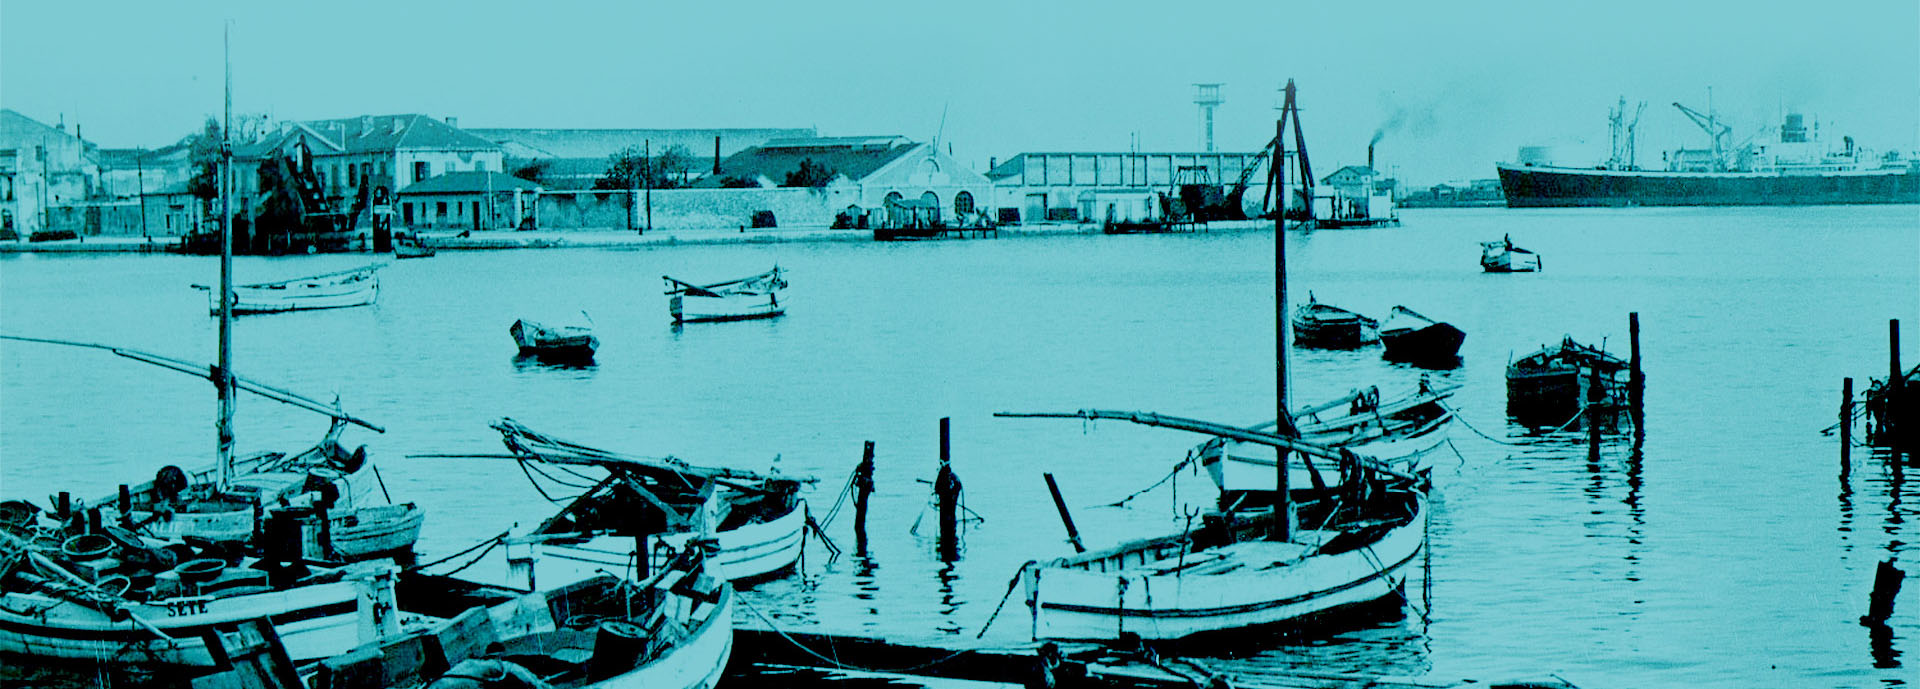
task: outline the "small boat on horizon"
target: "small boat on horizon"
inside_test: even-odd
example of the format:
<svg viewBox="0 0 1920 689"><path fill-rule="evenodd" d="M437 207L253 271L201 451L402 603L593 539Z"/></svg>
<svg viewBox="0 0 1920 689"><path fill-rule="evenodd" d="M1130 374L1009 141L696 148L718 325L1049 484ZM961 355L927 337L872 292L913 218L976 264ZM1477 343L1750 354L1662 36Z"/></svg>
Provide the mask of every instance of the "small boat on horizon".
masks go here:
<svg viewBox="0 0 1920 689"><path fill-rule="evenodd" d="M377 270L383 266L376 264L353 269L277 281L234 286L232 296L232 310L234 314L256 314L363 306L375 303L379 289ZM220 315L219 297L213 287L196 284L191 287L209 292L210 315Z"/></svg>
<svg viewBox="0 0 1920 689"><path fill-rule="evenodd" d="M1378 340L1378 321L1346 309L1318 302L1310 291L1308 302L1297 309L1293 319L1294 345L1306 348L1350 349Z"/></svg>
<svg viewBox="0 0 1920 689"><path fill-rule="evenodd" d="M1389 361L1407 363L1424 368L1449 368L1459 363L1458 351L1465 338L1465 333L1451 324L1435 320L1397 304L1380 327L1380 336L1384 348L1383 357Z"/></svg>
<svg viewBox="0 0 1920 689"><path fill-rule="evenodd" d="M788 286L780 267L776 266L769 271L752 276L706 285L698 285L662 275L668 288L665 293L669 298L669 311L673 324L738 321L772 318L784 315L786 308L781 302L779 292Z"/></svg>
<svg viewBox="0 0 1920 689"><path fill-rule="evenodd" d="M1498 273L1537 272L1543 268L1539 255L1533 251L1514 246L1509 235L1500 240L1481 243L1483 251L1480 261L1484 272Z"/></svg>

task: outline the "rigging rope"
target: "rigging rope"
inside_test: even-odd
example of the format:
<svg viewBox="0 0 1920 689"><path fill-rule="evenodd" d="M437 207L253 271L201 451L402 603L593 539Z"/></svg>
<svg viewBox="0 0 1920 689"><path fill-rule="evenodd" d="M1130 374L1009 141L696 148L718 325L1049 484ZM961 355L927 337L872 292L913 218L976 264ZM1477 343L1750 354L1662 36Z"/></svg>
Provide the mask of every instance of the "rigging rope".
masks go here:
<svg viewBox="0 0 1920 689"><path fill-rule="evenodd" d="M1038 561L1030 560L1017 569L1010 581L1006 592L998 603L981 629L976 635L976 639L982 638L994 622L1020 581L1022 575L1027 569L1036 565Z"/></svg>
<svg viewBox="0 0 1920 689"><path fill-rule="evenodd" d="M405 571L418 571L444 563L472 552L485 546L489 550L494 546L501 542L508 536L509 532L504 531L496 536L486 539L458 552L432 562L414 565ZM462 570L471 564L462 566Z"/></svg>
<svg viewBox="0 0 1920 689"><path fill-rule="evenodd" d="M896 669L862 667L842 663L836 658L826 656L810 648L781 629L771 618L761 611L745 596L737 595L736 599L741 605L763 621L769 629L803 652L838 669L861 672L891 674L905 674L948 662L970 651L964 649L954 651L947 655L925 663Z"/></svg>

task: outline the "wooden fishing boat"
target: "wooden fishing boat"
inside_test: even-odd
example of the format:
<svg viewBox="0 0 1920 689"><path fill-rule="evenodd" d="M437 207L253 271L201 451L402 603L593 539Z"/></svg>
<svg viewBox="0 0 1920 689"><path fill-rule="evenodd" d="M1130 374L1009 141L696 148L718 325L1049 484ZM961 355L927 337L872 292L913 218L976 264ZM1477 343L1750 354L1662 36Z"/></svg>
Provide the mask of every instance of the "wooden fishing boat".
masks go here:
<svg viewBox="0 0 1920 689"><path fill-rule="evenodd" d="M383 559L330 568L305 561L303 550L340 557L412 544L422 517L414 506L363 507L374 491L355 481L369 465L363 449L348 455L336 440L348 421L380 432L381 428L315 400L236 376L231 363L231 315L240 307L242 288L231 287L231 212L221 212L221 286L213 296L220 321L217 365L209 366L112 346L9 336L5 339L103 349L131 359L205 377L219 390L216 425L219 447L212 470L191 476L176 467L164 468L136 494L129 485L91 509L73 505L62 492L52 519L30 503L13 502L0 526L0 650L32 657L199 666L223 665L228 659L212 650L222 631L251 620L272 619L288 654L301 660L332 656L364 641L354 611L358 605L380 606L392 583L393 563ZM233 458L233 397L242 390L329 416L334 422L322 444L291 458L261 454L242 464ZM355 283L377 292L371 269L341 273L336 285ZM231 178L231 146L223 146L223 178ZM250 539L262 557L244 557ZM306 292L305 286L284 285L286 292ZM298 309L320 302L295 300Z"/></svg>
<svg viewBox="0 0 1920 689"><path fill-rule="evenodd" d="M628 516L664 506L673 507L674 520L687 524L702 510L710 510L718 548L712 559L728 580L752 579L785 571L798 561L810 519L805 500L798 496L801 485L815 481L810 477L789 477L721 467L698 466L673 457L647 458L602 450L546 435L504 418L491 426L500 432L513 460L551 465L595 467L607 475L583 494L573 517L540 527L535 534L597 530L626 535L649 526ZM575 559L586 573L607 563L583 556ZM685 540L684 535L665 538Z"/></svg>
<svg viewBox="0 0 1920 689"><path fill-rule="evenodd" d="M1296 311L1292 322L1294 330L1296 346L1312 348L1351 349L1378 340L1378 321L1339 307L1318 302L1310 291L1308 303L1299 307Z"/></svg>
<svg viewBox="0 0 1920 689"><path fill-rule="evenodd" d="M995 416L1112 419L1202 433L1306 455L1319 462L1334 463L1352 479L1297 506L1290 498L1276 499L1270 481L1264 506L1256 494L1224 494L1221 510L1206 515L1194 530L1025 565L1020 573L1030 613L1033 638L1063 640L1178 639L1204 633L1291 622L1307 616L1398 595L1409 568L1425 547L1426 474L1402 471L1335 448L1324 447L1263 431L1152 413L1086 410L1066 413L1020 414L1002 413ZM1284 529L1275 519L1273 504L1294 515Z"/></svg>
<svg viewBox="0 0 1920 689"><path fill-rule="evenodd" d="M291 566L282 561L243 559L231 567L220 549L191 550L179 543L160 546L117 529L79 535L43 520L38 523L15 523L0 531L0 549L9 564L0 577L0 651L36 657L208 667L219 662L207 649L207 637L220 627L263 616L275 619L289 655L298 660L312 660L336 654L357 645L356 601L385 582L390 587L393 563L382 559L334 568ZM282 577L300 576L299 584L283 584Z"/></svg>
<svg viewBox="0 0 1920 689"><path fill-rule="evenodd" d="M1423 378L1417 389L1392 399L1382 401L1377 387L1352 391L1346 396L1294 412L1293 421L1301 439L1318 445L1349 450L1358 456L1414 473L1428 468L1427 459L1445 442L1454 415L1445 402L1459 389L1459 385L1436 386ZM1270 491L1275 481L1275 453L1263 445L1215 437L1199 445L1192 452L1221 491ZM1311 462L1303 455L1295 455L1289 463L1290 485L1295 490L1323 490L1341 487L1349 474L1335 462ZM1273 420L1248 428L1271 431L1277 424Z"/></svg>
<svg viewBox="0 0 1920 689"><path fill-rule="evenodd" d="M396 259L405 259L431 257L437 253L434 249L423 245L417 236L403 238L396 238L393 243L393 252Z"/></svg>
<svg viewBox="0 0 1920 689"><path fill-rule="evenodd" d="M1582 427L1583 421L1577 418L1590 401L1597 401L1610 410L1625 410L1629 370L1627 362L1598 348L1579 344L1569 336L1560 343L1546 347L1510 363L1506 369L1507 415L1522 425L1534 428L1553 427Z"/></svg>
<svg viewBox="0 0 1920 689"><path fill-rule="evenodd" d="M1033 638L1075 640L1178 639L1204 633L1299 621L1304 617L1400 594L1407 569L1425 548L1427 473L1393 467L1350 450L1303 441L1287 400L1286 376L1281 375L1276 386L1275 426L1271 431L1150 413L1101 410L997 416L1110 419L1204 434L1221 440L1264 445L1276 452L1271 468L1289 467L1291 453L1304 462L1332 462L1345 477L1336 487L1323 486L1309 463L1313 489L1305 502L1295 503L1291 471L1270 471L1271 482L1259 491L1222 491L1218 511L1206 515L1196 530L1024 565L1017 576L1024 584ZM1286 278L1284 214L1275 215L1276 365L1284 372L1288 350L1285 322ZM1294 87L1289 81L1278 129L1283 134L1290 115L1299 134ZM1284 136L1275 136L1274 175L1280 177L1286 159ZM1071 520L1056 491L1055 501L1072 534Z"/></svg>
<svg viewBox="0 0 1920 689"><path fill-rule="evenodd" d="M1384 359L1428 367L1447 367L1458 363L1458 351L1465 337L1464 332L1448 323L1436 321L1397 304L1380 327L1380 335L1384 350Z"/></svg>
<svg viewBox="0 0 1920 689"><path fill-rule="evenodd" d="M734 594L713 554L718 547L712 537L720 497L709 489L703 507L684 514L676 508L642 501L623 505L617 532L606 531L598 518L610 505L592 492L572 501L530 534L500 537L478 556L445 573L409 572L401 577L396 615L361 614L362 628L373 628L379 643L321 661L309 689L466 688L523 678L543 687L660 687L702 689L715 686L731 653Z"/></svg>
<svg viewBox="0 0 1920 689"><path fill-rule="evenodd" d="M778 266L769 271L758 275L705 285L697 285L666 276L668 303L673 324L751 320L779 317L787 311L780 301L780 291L788 286Z"/></svg>
<svg viewBox="0 0 1920 689"><path fill-rule="evenodd" d="M1513 245L1510 236L1504 236L1502 240L1481 243L1483 250L1480 261L1484 272L1510 273L1515 272L1535 272L1541 270L1542 264L1537 253Z"/></svg>
<svg viewBox="0 0 1920 689"><path fill-rule="evenodd" d="M377 271L381 266L372 265L361 268L271 282L234 286L232 292L233 314L254 314L363 306L376 303L379 288ZM218 296L210 286L192 285L209 293L211 315L218 315L220 309Z"/></svg>
<svg viewBox="0 0 1920 689"><path fill-rule="evenodd" d="M591 360L600 342L588 326L546 326L524 319L516 321L510 328L510 333L514 339L521 355L546 358Z"/></svg>

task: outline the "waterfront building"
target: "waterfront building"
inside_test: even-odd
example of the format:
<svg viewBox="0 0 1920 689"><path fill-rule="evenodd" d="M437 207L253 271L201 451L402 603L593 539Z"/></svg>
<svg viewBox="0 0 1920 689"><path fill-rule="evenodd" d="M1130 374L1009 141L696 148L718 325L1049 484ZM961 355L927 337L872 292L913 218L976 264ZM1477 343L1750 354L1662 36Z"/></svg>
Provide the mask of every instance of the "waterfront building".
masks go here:
<svg viewBox="0 0 1920 689"><path fill-rule="evenodd" d="M493 171L465 171L434 176L401 189L398 194L397 221L401 226L420 229L447 229L480 230L515 229L525 225L531 228L536 199L541 190L538 185L515 176Z"/></svg>
<svg viewBox="0 0 1920 689"><path fill-rule="evenodd" d="M831 208L855 220L864 216L876 221L889 200L916 199L936 207L939 221L952 225L980 224L994 185L984 175L973 171L935 146L895 136L781 138L743 151L720 161L718 173L701 180L696 186L709 187L747 186L761 188L813 186L831 196ZM811 181L800 179L803 162L818 172Z"/></svg>
<svg viewBox="0 0 1920 689"><path fill-rule="evenodd" d="M96 194L100 172L97 148L80 137L76 125L74 133L68 133L64 121L54 126L49 126L11 109L0 109L0 227L9 228L22 239L48 227L52 208L92 199Z"/></svg>
<svg viewBox="0 0 1920 689"><path fill-rule="evenodd" d="M1177 181L1231 186L1240 182L1249 165L1256 170L1248 181L1253 191L1244 195L1257 204L1265 185L1260 153L1184 152L1025 152L992 166L987 175L994 187L992 206L1000 222L1093 222L1107 220L1134 221L1158 218L1157 194L1170 190Z"/></svg>
<svg viewBox="0 0 1920 689"><path fill-rule="evenodd" d="M504 171L503 151L499 145L458 128L451 117L446 121L420 114L404 114L287 122L272 128L264 118L235 124L236 185L243 200L261 194L259 166L282 157L294 157L303 145L311 160L311 167L324 195L339 205L350 205L365 186L390 192L432 177L455 172Z"/></svg>
<svg viewBox="0 0 1920 689"><path fill-rule="evenodd" d="M605 129L496 128L473 128L465 131L500 145L504 153L507 173L532 165L539 167L539 182L543 187L560 190L591 189L607 170L611 158L630 148L649 151L656 157L677 145L689 153L684 181L690 182L710 172L717 157L723 158L778 139L810 138L816 136L814 128Z"/></svg>

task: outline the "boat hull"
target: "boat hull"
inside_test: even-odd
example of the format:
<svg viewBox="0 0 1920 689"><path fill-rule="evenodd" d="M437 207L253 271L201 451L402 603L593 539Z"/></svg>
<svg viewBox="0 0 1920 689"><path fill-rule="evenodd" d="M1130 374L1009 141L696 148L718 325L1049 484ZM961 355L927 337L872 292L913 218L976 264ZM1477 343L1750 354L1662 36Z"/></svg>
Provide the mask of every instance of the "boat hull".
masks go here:
<svg viewBox="0 0 1920 689"><path fill-rule="evenodd" d="M1417 498L1415 514L1405 524L1388 530L1372 545L1332 555L1317 555L1278 566L1253 566L1270 554L1285 557L1288 543L1248 542L1224 547L1247 566L1223 567L1225 559L1210 562L1189 554L1198 564L1147 559L1113 572L1064 567L1061 560L1023 570L1034 639L1081 640L1114 640L1128 634L1151 640L1171 640L1208 632L1284 623L1317 613L1396 595L1425 543L1424 498Z"/></svg>
<svg viewBox="0 0 1920 689"><path fill-rule="evenodd" d="M1484 272L1498 273L1537 272L1541 268L1538 255L1531 252L1502 252L1483 255L1481 262Z"/></svg>
<svg viewBox="0 0 1920 689"><path fill-rule="evenodd" d="M238 286L233 289L233 313L238 314L257 314L355 307L374 304L377 300L379 288L377 275L369 271L341 276L255 286ZM209 290L210 315L218 315L220 307L218 295Z"/></svg>
<svg viewBox="0 0 1920 689"><path fill-rule="evenodd" d="M775 318L785 315L786 307L772 300L763 301L734 298L718 298L686 297L676 294L669 298L669 309L673 324L728 322Z"/></svg>
<svg viewBox="0 0 1920 689"><path fill-rule="evenodd" d="M1383 355L1387 360L1420 364L1441 364L1456 361L1459 348L1464 341L1465 333L1457 328L1445 323L1436 323L1425 327L1415 329L1382 331L1381 338L1384 349Z"/></svg>
<svg viewBox="0 0 1920 689"><path fill-rule="evenodd" d="M1730 173L1581 170L1572 168L1501 165L1497 167L1508 207L1767 205L1799 205L1920 203L1920 166L1822 174Z"/></svg>
<svg viewBox="0 0 1920 689"><path fill-rule="evenodd" d="M1329 322L1296 318L1293 323L1295 336L1294 341L1295 345L1303 348L1352 349L1360 347L1376 339L1363 321L1353 320Z"/></svg>
<svg viewBox="0 0 1920 689"><path fill-rule="evenodd" d="M340 582L280 591L202 600L183 598L125 605L129 613L146 620L173 639L166 642L131 619L115 622L102 612L46 596L13 592L0 596L0 651L38 657L83 660L119 660L202 667L217 665L202 636L218 627L260 618L273 619L290 658L297 662L329 657L358 645L358 588L354 583ZM31 610L38 615L19 614Z"/></svg>

